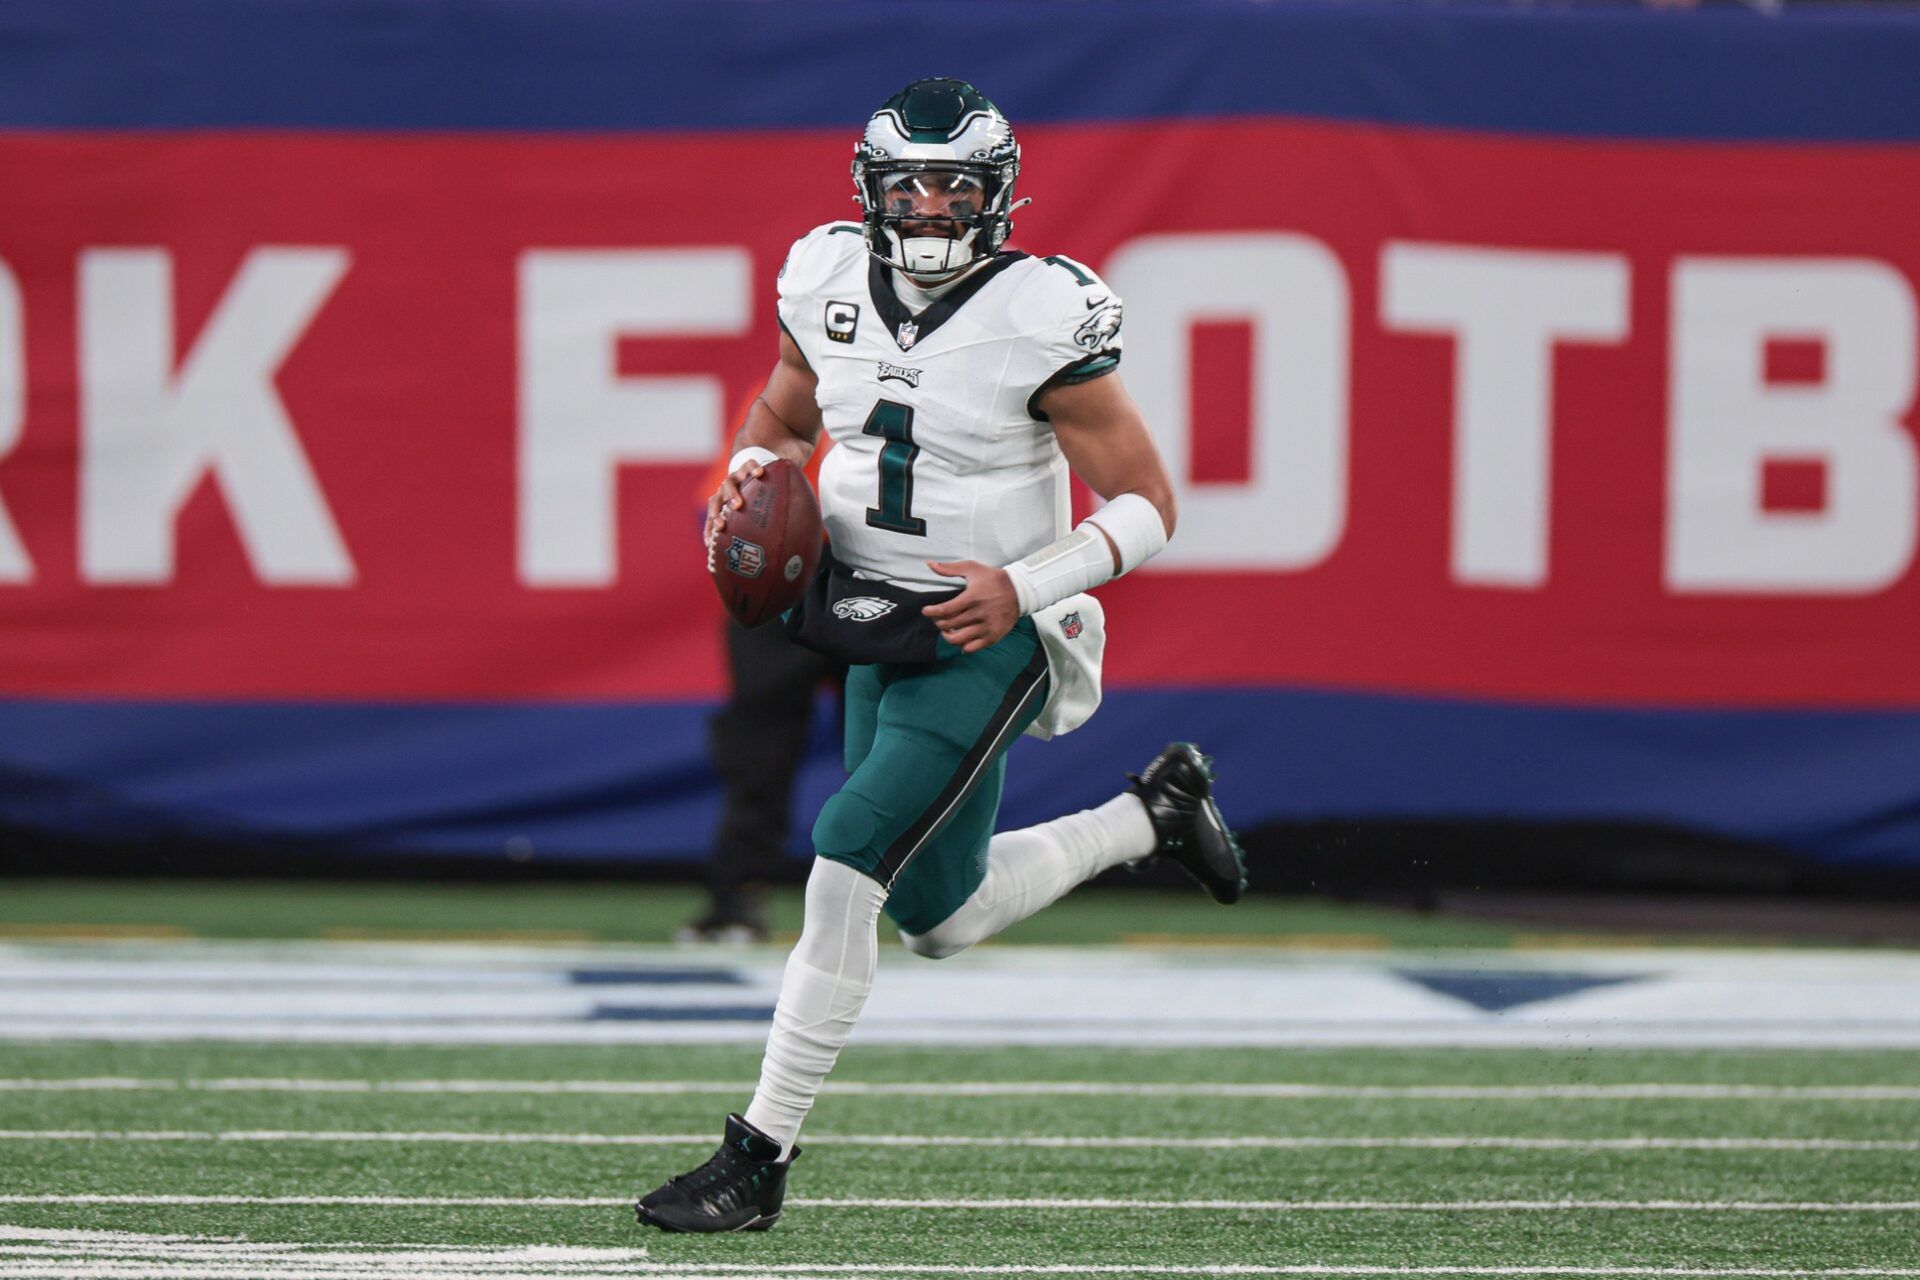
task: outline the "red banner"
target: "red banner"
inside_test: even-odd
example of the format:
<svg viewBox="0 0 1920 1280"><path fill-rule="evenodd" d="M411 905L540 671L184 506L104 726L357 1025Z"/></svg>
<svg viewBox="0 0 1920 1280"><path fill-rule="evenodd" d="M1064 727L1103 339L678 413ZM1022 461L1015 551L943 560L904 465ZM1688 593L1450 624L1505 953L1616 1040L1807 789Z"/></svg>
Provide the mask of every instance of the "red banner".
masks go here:
<svg viewBox="0 0 1920 1280"><path fill-rule="evenodd" d="M1265 121L1028 128L1017 245L1091 263L1128 299L1127 377L1182 478L1182 527L1167 558L1109 590L1114 685L1259 684L1625 704L1907 707L1920 705L1913 389L1920 150L1911 146L1525 141L1402 128ZM1 223L0 362L0 693L58 697L678 699L717 691L716 605L703 578L692 489L774 350L772 275L795 235L852 210L842 131L688 137L13 134L0 139L8 217Z"/></svg>

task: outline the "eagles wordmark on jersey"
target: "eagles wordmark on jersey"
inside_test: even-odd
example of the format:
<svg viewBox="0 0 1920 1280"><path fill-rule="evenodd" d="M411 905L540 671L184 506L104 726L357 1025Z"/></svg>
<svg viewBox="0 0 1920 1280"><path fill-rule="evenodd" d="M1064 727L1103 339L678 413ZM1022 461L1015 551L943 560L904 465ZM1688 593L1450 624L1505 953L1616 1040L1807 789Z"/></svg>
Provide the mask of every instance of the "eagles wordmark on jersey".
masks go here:
<svg viewBox="0 0 1920 1280"><path fill-rule="evenodd" d="M1100 377L1120 364L1122 301L1091 270L1071 259L1002 251L916 315L901 300L890 269L869 255L859 224L837 221L815 229L794 245L779 278L778 318L818 378L817 400L825 429L837 446L823 463L819 494L835 556L858 573L928 592L954 585L926 568L926 560L1009 564L1062 537L1071 527L1068 467L1038 401L1048 387Z"/></svg>

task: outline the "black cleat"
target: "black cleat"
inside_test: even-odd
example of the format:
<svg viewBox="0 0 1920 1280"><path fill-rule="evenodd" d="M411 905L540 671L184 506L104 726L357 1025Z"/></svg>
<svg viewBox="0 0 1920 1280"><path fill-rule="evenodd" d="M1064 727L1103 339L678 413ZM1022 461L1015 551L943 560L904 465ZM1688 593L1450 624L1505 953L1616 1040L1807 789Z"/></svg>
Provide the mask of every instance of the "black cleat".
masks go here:
<svg viewBox="0 0 1920 1280"><path fill-rule="evenodd" d="M785 1161L779 1159L780 1144L735 1114L728 1115L723 1143L710 1159L695 1170L669 1179L664 1185L643 1197L636 1206L638 1222L672 1232L717 1233L771 1228L781 1215L787 1172L800 1151L797 1146Z"/></svg>
<svg viewBox="0 0 1920 1280"><path fill-rule="evenodd" d="M766 889L758 885L750 885L734 891L719 891L712 893L707 907L701 915L676 931L674 941L684 945L706 944L728 946L765 945L772 937Z"/></svg>
<svg viewBox="0 0 1920 1280"><path fill-rule="evenodd" d="M1228 904L1238 901L1248 883L1243 852L1212 798L1211 760L1192 743L1171 743L1137 776L1129 774L1132 792L1142 800L1160 843L1145 864L1163 856L1175 860L1218 902Z"/></svg>

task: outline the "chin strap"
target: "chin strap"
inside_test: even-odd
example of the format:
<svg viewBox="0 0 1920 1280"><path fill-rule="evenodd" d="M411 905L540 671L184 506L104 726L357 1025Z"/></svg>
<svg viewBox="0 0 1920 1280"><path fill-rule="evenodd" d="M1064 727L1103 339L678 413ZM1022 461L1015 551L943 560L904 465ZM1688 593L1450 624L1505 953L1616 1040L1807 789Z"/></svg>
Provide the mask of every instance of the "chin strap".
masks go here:
<svg viewBox="0 0 1920 1280"><path fill-rule="evenodd" d="M919 237L903 238L893 228L886 228L885 233L897 257L893 265L912 276L938 276L958 272L981 260L973 251L973 244L979 229L973 226L959 240L942 237Z"/></svg>

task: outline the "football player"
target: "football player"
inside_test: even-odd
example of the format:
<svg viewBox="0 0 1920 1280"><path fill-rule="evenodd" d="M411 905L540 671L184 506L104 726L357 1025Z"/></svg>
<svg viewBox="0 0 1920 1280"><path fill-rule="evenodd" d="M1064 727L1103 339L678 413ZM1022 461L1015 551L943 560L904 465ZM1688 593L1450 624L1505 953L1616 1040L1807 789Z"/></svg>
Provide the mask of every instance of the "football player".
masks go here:
<svg viewBox="0 0 1920 1280"><path fill-rule="evenodd" d="M876 969L878 916L885 911L915 954L945 958L1021 920L1107 868L1163 856L1176 860L1220 902L1235 902L1245 886L1244 857L1212 798L1210 763L1191 743L1170 745L1114 800L1033 828L993 834L1009 742L1024 731L1048 738L1083 723L1097 703L1105 620L1089 589L1136 568L1164 547L1175 526L1173 489L1141 415L1120 380L1122 301L1082 263L1006 250L1021 155L1006 117L972 85L948 78L913 82L871 116L852 163L863 220L822 225L795 243L779 275L780 360L737 436L728 475L708 504L709 543L742 504L739 487L777 457L804 463L824 430L834 443L818 485L831 552L787 626L803 643L851 663L846 689L846 784L818 814L802 935L786 967L758 1087L744 1115L730 1115L716 1155L640 1199L639 1220L672 1231L764 1230L778 1219L801 1125L867 999ZM1107 501L1076 528L1070 521L1069 470Z"/></svg>

